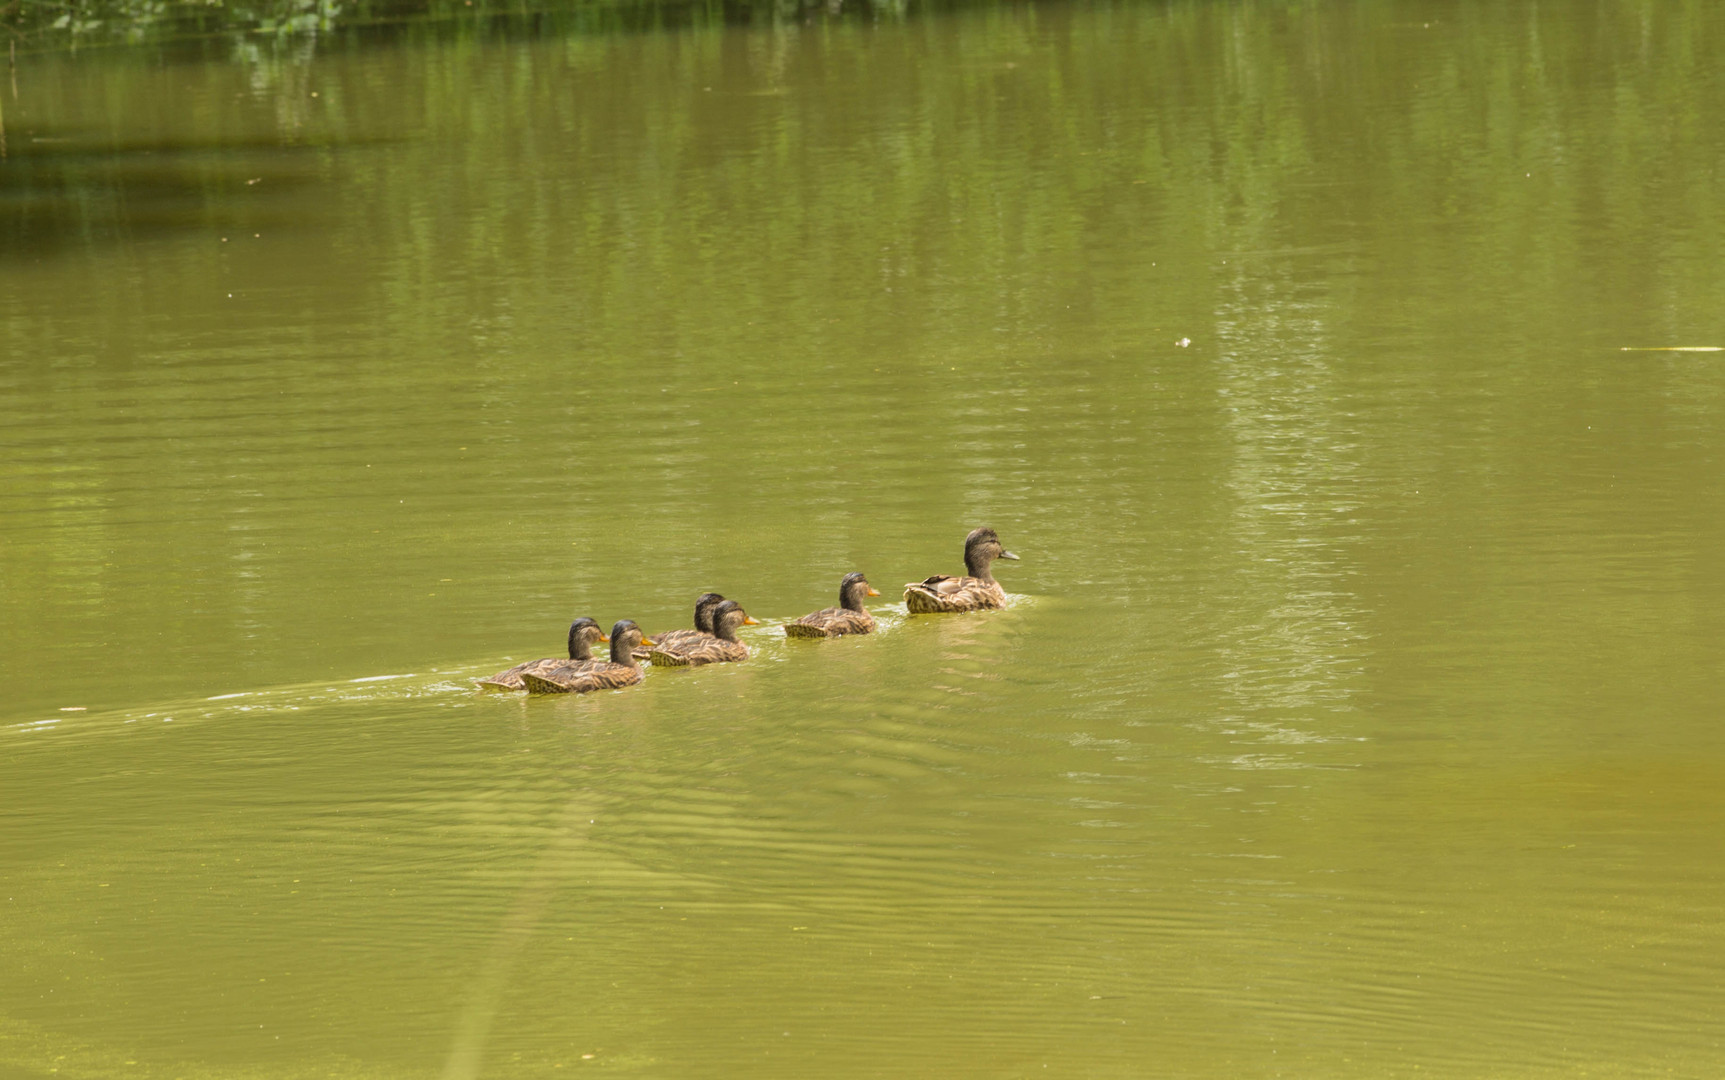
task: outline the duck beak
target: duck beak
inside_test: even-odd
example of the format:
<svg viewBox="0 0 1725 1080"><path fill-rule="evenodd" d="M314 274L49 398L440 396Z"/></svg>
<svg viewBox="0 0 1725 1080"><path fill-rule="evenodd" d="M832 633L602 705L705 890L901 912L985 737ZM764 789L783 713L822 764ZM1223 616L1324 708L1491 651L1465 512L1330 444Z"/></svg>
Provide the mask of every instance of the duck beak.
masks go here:
<svg viewBox="0 0 1725 1080"><path fill-rule="evenodd" d="M651 647L656 645L656 642L655 642L645 635L642 635L641 644Z"/></svg>
<svg viewBox="0 0 1725 1080"><path fill-rule="evenodd" d="M600 643L609 643L611 639L608 635L602 633L598 639Z"/></svg>
<svg viewBox="0 0 1725 1080"><path fill-rule="evenodd" d="M867 591L867 595L873 597L877 597L881 595L878 590L870 586Z"/></svg>
<svg viewBox="0 0 1725 1080"><path fill-rule="evenodd" d="M760 625L759 621L751 617L746 615L743 621L743 625Z"/></svg>
<svg viewBox="0 0 1725 1080"><path fill-rule="evenodd" d="M1009 551L1004 551L1004 549L998 557L998 558L1006 560L1019 561L1019 556Z"/></svg>

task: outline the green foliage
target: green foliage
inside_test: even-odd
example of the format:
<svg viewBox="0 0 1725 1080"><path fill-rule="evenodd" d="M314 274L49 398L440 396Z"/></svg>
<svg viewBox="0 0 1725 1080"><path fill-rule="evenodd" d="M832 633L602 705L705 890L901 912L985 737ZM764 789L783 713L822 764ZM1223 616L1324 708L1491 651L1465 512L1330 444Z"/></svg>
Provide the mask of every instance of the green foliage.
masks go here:
<svg viewBox="0 0 1725 1080"><path fill-rule="evenodd" d="M139 40L164 33L193 32L227 29L245 32L290 33L331 29L346 7L338 0L244 0L235 4L217 0L13 0L0 6L0 21L15 39L41 49L86 41Z"/></svg>
<svg viewBox="0 0 1725 1080"><path fill-rule="evenodd" d="M914 5L905 0L421 0L0 0L0 26L8 30L13 46L45 51L84 44L159 41L219 34L254 36L310 35L344 29L396 27L411 21L429 21L466 27L526 26L534 30L613 29L720 21L742 22L775 21L821 15L903 16L909 7L950 6L951 0L926 0Z"/></svg>

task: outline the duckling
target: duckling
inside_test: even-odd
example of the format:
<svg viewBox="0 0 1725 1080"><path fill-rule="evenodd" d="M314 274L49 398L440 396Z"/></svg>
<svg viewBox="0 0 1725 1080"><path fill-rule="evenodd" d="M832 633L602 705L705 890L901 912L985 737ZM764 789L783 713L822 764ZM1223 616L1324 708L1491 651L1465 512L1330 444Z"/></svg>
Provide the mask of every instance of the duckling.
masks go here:
<svg viewBox="0 0 1725 1080"><path fill-rule="evenodd" d="M906 585L904 597L910 613L962 612L1001 608L1006 605L1005 592L990 574L990 565L995 559L1018 560L1018 556L1006 550L993 529L984 527L970 532L965 541L965 559L968 577L936 576Z"/></svg>
<svg viewBox="0 0 1725 1080"><path fill-rule="evenodd" d="M820 610L784 625L786 635L792 637L821 638L851 634L865 634L874 631L876 623L871 614L864 608L863 601L866 597L880 596L879 592L870 585L862 573L853 571L842 579L839 593L840 607Z"/></svg>
<svg viewBox="0 0 1725 1080"><path fill-rule="evenodd" d="M651 654L651 662L657 666L701 666L710 663L740 661L749 657L749 648L736 640L735 633L738 626L760 624L750 616L734 600L725 600L712 610L714 636L699 638L671 650L655 647Z"/></svg>
<svg viewBox="0 0 1725 1080"><path fill-rule="evenodd" d="M523 672L522 678L527 690L535 694L558 693L581 693L604 689L616 689L639 683L642 679L642 671L633 654L636 646L653 644L632 620L624 619L615 624L609 637L611 659L609 663L595 662L582 666L568 665L561 671L554 670L543 674L532 671Z"/></svg>
<svg viewBox="0 0 1725 1080"><path fill-rule="evenodd" d="M709 592L701 595L695 602L693 622L696 629L671 630L655 636L654 640L663 648L681 647L688 642L713 636L712 612L725 598L720 594ZM638 649L635 656L637 660L649 660L650 649Z"/></svg>
<svg viewBox="0 0 1725 1080"><path fill-rule="evenodd" d="M590 646L594 642L606 642L610 641L593 618L581 617L571 624L568 637L568 659L552 658L536 660L521 664L479 681L478 685L487 689L520 690L524 688L523 675L530 671L540 675L550 669L577 663L593 663Z"/></svg>

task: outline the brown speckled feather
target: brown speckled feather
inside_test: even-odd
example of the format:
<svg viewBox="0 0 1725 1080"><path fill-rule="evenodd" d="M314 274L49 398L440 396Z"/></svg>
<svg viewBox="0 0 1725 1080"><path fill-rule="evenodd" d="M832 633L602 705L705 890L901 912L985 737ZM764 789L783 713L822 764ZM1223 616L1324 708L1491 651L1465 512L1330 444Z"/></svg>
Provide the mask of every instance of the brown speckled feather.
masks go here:
<svg viewBox="0 0 1725 1080"><path fill-rule="evenodd" d="M512 691L524 689L523 676L529 672L540 674L559 665L566 665L573 662L565 658L547 658L520 664L478 682L478 686Z"/></svg>
<svg viewBox="0 0 1725 1080"><path fill-rule="evenodd" d="M524 687L529 675L542 682L566 683L571 681L581 674L599 667L609 666L609 661L592 659L579 661L566 659L551 662L547 665L522 673Z"/></svg>
<svg viewBox="0 0 1725 1080"><path fill-rule="evenodd" d="M702 639L712 639L713 635L694 629L681 629L664 632L653 637L657 647L666 651L678 651ZM643 661L649 659L653 649L643 646L633 651L634 658Z"/></svg>
<svg viewBox="0 0 1725 1080"><path fill-rule="evenodd" d="M637 666L595 660L585 667L578 662L563 661L565 670L546 673L524 672L522 676L526 689L533 694L560 693L583 693L598 690L623 688L641 682L642 674Z"/></svg>
<svg viewBox="0 0 1725 1080"><path fill-rule="evenodd" d="M651 650L651 662L656 666L700 666L712 663L741 661L749 657L749 649L741 643L729 641L710 635L701 635L700 640L693 641L672 651L657 647Z"/></svg>
<svg viewBox="0 0 1725 1080"><path fill-rule="evenodd" d="M987 582L975 577L934 576L920 582L910 583L905 586L904 598L910 613L962 612L1002 608L1006 606L1005 594L998 582Z"/></svg>
<svg viewBox="0 0 1725 1080"><path fill-rule="evenodd" d="M837 607L824 609L812 613L785 625L785 633L791 637L829 637L850 634L864 634L872 632L876 625L874 618L867 611L854 611Z"/></svg>

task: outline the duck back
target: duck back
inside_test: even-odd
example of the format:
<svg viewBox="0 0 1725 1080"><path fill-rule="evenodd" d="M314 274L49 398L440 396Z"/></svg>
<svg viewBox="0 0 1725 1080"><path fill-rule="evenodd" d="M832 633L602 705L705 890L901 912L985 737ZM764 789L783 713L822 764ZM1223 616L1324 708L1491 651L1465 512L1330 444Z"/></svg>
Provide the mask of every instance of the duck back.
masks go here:
<svg viewBox="0 0 1725 1080"><path fill-rule="evenodd" d="M650 659L655 666L682 666L695 667L713 663L742 661L749 656L749 648L739 642L729 641L709 635L702 635L703 640L695 641L676 649L667 649L656 646L651 650Z"/></svg>
<svg viewBox="0 0 1725 1080"><path fill-rule="evenodd" d="M876 625L874 618L868 613L839 608L828 608L812 613L785 625L785 633L790 637L821 638L853 634L864 634L872 632Z"/></svg>
<svg viewBox="0 0 1725 1080"><path fill-rule="evenodd" d="M913 613L963 612L1004 608L1006 603L1005 593L999 583L970 577L935 576L920 582L909 583L905 587L904 597L908 610Z"/></svg>
<svg viewBox="0 0 1725 1080"><path fill-rule="evenodd" d="M606 689L616 689L636 684L642 680L642 673L637 666L604 661L580 662L563 661L564 668L541 672L522 672L524 687L532 694L571 693L582 693Z"/></svg>

